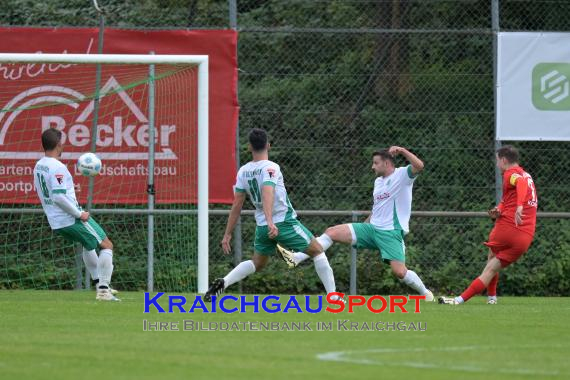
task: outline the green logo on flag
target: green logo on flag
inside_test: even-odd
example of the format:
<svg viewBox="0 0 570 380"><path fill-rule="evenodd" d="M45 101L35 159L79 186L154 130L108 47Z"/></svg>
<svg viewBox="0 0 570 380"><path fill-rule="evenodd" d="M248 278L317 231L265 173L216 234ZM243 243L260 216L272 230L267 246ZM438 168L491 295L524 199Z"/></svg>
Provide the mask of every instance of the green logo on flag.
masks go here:
<svg viewBox="0 0 570 380"><path fill-rule="evenodd" d="M570 110L570 63L540 63L535 66L532 73L532 101L534 106L539 110L554 111L561 111Z"/></svg>

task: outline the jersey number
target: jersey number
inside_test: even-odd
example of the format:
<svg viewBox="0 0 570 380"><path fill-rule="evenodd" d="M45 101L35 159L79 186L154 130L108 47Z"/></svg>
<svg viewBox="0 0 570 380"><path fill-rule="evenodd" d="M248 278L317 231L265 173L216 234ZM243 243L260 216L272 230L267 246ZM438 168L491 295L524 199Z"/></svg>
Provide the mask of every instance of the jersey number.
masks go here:
<svg viewBox="0 0 570 380"><path fill-rule="evenodd" d="M531 190L532 195L532 199L531 200L532 204L536 205L537 199L535 187L532 178L528 177L528 186Z"/></svg>
<svg viewBox="0 0 570 380"><path fill-rule="evenodd" d="M256 179L255 178L248 181L250 189L250 193L254 203L261 203L261 196L258 183Z"/></svg>
<svg viewBox="0 0 570 380"><path fill-rule="evenodd" d="M49 191L44 176L39 173L37 173L37 177L40 184L41 190L43 194L44 198L49 198Z"/></svg>

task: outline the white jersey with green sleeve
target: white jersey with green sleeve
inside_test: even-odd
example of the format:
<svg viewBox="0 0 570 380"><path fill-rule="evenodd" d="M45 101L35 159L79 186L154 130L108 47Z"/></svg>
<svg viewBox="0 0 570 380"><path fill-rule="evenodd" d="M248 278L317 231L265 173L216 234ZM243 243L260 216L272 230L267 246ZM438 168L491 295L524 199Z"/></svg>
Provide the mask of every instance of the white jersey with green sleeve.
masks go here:
<svg viewBox="0 0 570 380"><path fill-rule="evenodd" d="M274 223L282 222L286 220L295 219L297 215L289 200L285 186L283 177L279 165L274 162L267 160L251 161L240 168L237 174L236 183L234 187L234 192L240 192L247 193L256 210L255 215L256 222L258 226L262 226L267 225L262 202L262 189L264 185L269 185L275 188L274 200L272 214Z"/></svg>
<svg viewBox="0 0 570 380"><path fill-rule="evenodd" d="M411 215L412 193L413 184L416 177L413 175L411 164L406 167L398 167L391 175L384 177L378 177L374 182L372 217L369 222L378 229L385 230L402 230L407 234L409 231L409 220Z"/></svg>
<svg viewBox="0 0 570 380"><path fill-rule="evenodd" d="M39 198L51 228L58 229L70 226L74 224L76 220L74 216L65 211L53 201L53 194L61 194L66 196L73 204L77 205L77 209L81 212L81 208L78 203L76 198L72 176L66 166L57 159L49 157L44 157L36 163L34 170L34 184Z"/></svg>

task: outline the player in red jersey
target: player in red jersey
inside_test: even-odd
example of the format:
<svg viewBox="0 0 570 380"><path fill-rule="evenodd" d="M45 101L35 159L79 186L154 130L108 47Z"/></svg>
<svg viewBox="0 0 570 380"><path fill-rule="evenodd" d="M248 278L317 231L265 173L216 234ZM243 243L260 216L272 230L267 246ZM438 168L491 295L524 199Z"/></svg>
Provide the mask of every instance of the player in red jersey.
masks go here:
<svg viewBox="0 0 570 380"><path fill-rule="evenodd" d="M533 239L536 225L537 203L537 195L535 186L531 176L519 165L519 154L517 149L507 144L498 150L496 156L497 166L503 174L503 194L502 199L498 206L489 211L489 216L496 220L495 225L490 234L488 241L483 244L490 248L487 264L483 271L459 297L439 297L439 303L456 305L466 302L472 297L487 289L488 304L497 304L496 289L500 270L517 261L528 249Z"/></svg>

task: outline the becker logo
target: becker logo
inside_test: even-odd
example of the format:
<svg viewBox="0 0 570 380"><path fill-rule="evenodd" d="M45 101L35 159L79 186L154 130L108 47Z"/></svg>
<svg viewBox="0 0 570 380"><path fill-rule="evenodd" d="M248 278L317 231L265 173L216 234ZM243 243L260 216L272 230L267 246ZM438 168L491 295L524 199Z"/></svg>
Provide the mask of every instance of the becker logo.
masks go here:
<svg viewBox="0 0 570 380"><path fill-rule="evenodd" d="M15 128L14 122L22 112L45 105L64 105L73 109L70 113L76 114L80 111L79 115L71 122L62 114L42 114L38 119L42 131L51 127L63 131L63 142L74 147L88 149L91 142L91 119L95 106L94 100L90 100L85 107L81 110L88 98L80 92L67 87L52 85L45 85L29 89L19 94L2 107L0 114L0 146L5 144L6 134ZM117 109L116 114L99 115L100 122L97 126L96 146L102 148L107 148L97 154L103 159L112 160L144 160L148 158L148 153L140 147L149 147L149 129L147 117L124 90L112 75L100 90L100 101L109 96L113 96L113 106ZM156 125L155 130L156 153L155 160L176 160L177 156L170 147L172 135L176 132L176 125ZM23 159L33 159L43 157L43 152L21 152L0 152L0 158ZM78 158L81 152L64 152L62 158L73 159ZM134 117L125 118L125 107ZM43 107L43 112L50 111L51 107Z"/></svg>

